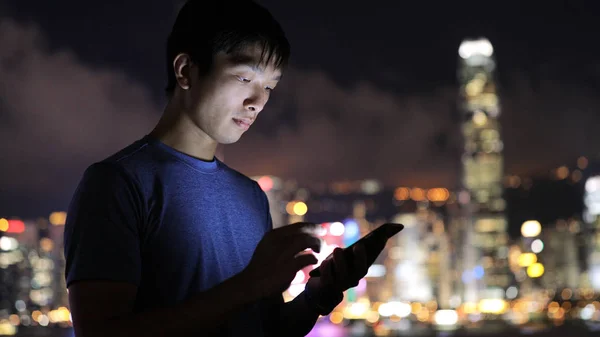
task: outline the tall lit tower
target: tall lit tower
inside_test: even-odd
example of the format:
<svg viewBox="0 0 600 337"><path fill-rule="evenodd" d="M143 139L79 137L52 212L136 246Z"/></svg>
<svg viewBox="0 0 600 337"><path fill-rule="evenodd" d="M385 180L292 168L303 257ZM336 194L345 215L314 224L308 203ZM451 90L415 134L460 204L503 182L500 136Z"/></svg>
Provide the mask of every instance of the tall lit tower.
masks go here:
<svg viewBox="0 0 600 337"><path fill-rule="evenodd" d="M500 111L494 78L495 63L492 44L485 38L471 40L464 40L459 47L459 67L458 76L460 84L461 108L463 113L462 132L464 139L464 152L462 158L462 183L467 225L466 231L468 247L465 253L470 264L465 265L463 280L466 289L476 290L476 298L504 297L504 292L510 284L508 261L508 238L506 217L504 212L506 204L503 195L503 143L501 139L499 119Z"/></svg>

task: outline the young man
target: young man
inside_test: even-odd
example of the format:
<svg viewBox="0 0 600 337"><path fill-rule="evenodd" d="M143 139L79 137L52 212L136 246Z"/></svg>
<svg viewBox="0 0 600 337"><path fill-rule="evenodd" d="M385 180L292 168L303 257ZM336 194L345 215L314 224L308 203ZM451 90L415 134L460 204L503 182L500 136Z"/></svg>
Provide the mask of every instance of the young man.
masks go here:
<svg viewBox="0 0 600 337"><path fill-rule="evenodd" d="M250 0L188 1L179 14L168 41L167 60L169 100L162 117L152 132L119 152L87 169L76 191L69 209L65 232L66 277L75 332L78 337L113 336L304 336L312 329L319 315L328 314L341 300L343 291L357 284L367 271L364 248L358 245L354 265L347 265L339 249L319 267L322 276L310 278L304 293L285 305L281 295L299 270L317 262L314 256L304 252L308 247L318 252L320 241L308 232L313 224L299 223L273 230L266 196L257 183L230 168L214 157L217 144L235 143L258 117L280 79L289 55L289 44L280 26L265 9Z"/></svg>

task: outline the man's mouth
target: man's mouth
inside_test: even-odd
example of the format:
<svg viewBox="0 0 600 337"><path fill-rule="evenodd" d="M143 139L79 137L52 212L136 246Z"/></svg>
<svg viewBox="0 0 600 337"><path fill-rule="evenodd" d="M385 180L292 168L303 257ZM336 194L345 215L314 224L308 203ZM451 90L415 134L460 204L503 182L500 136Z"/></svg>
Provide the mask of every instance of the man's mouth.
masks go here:
<svg viewBox="0 0 600 337"><path fill-rule="evenodd" d="M252 120L241 118L233 118L233 120L236 125L244 130L248 130L252 123Z"/></svg>

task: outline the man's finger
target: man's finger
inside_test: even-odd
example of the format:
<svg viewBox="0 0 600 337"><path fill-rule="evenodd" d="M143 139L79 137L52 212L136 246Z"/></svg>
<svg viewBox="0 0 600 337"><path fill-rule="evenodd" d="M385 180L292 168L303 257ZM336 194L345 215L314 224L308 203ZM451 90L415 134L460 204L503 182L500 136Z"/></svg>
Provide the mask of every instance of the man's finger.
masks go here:
<svg viewBox="0 0 600 337"><path fill-rule="evenodd" d="M352 270L355 275L354 276L358 278L361 278L365 276L367 272L369 267L367 259L367 254L366 249L364 245L359 243L353 247L354 263Z"/></svg>
<svg viewBox="0 0 600 337"><path fill-rule="evenodd" d="M296 272L308 266L318 263L318 259L312 254L304 254L296 257L294 261L295 270Z"/></svg>
<svg viewBox="0 0 600 337"><path fill-rule="evenodd" d="M299 234L292 236L286 238L279 243L283 248L281 256L285 258L292 257L300 253L309 248L316 252L320 252L321 246L321 241L320 239L309 234L299 233Z"/></svg>
<svg viewBox="0 0 600 337"><path fill-rule="evenodd" d="M274 229L274 231L283 236L291 235L299 233L314 233L319 225L309 222L299 222L292 224L280 227L281 228Z"/></svg>
<svg viewBox="0 0 600 337"><path fill-rule="evenodd" d="M320 271L320 277L323 285L332 286L334 285L334 269L332 257L329 258L323 261L319 267Z"/></svg>
<svg viewBox="0 0 600 337"><path fill-rule="evenodd" d="M340 285L348 283L348 278L352 276L348 272L348 263L344 256L344 250L340 248L335 248L333 252L333 282Z"/></svg>

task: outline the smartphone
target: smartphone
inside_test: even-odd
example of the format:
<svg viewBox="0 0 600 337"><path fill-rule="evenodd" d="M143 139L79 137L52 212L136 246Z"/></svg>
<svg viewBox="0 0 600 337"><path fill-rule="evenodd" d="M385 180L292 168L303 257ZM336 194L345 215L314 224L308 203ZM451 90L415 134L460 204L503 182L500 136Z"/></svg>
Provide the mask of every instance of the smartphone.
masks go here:
<svg viewBox="0 0 600 337"><path fill-rule="evenodd" d="M404 225L393 223L385 223L369 233L353 244L343 249L343 253L347 262L351 266L353 265L354 255L352 250L353 246L359 243L363 243L367 254L367 262L369 266L371 266L384 248L388 239L404 229ZM316 277L320 276L319 268L315 268L308 275Z"/></svg>

